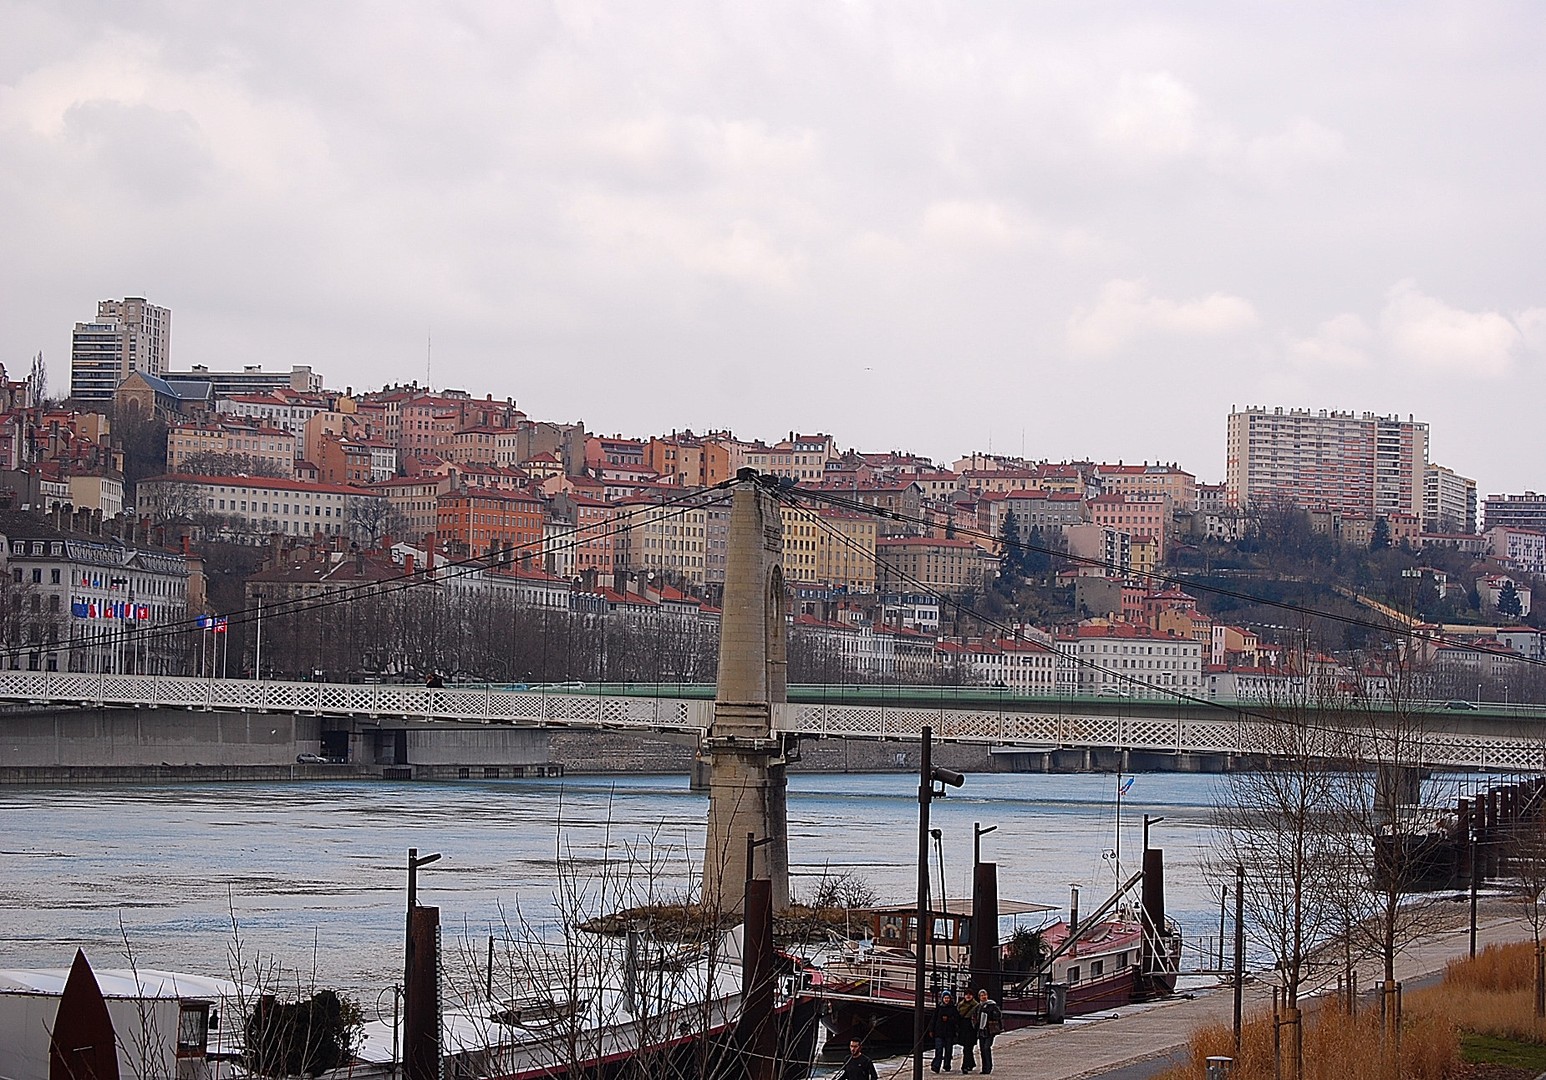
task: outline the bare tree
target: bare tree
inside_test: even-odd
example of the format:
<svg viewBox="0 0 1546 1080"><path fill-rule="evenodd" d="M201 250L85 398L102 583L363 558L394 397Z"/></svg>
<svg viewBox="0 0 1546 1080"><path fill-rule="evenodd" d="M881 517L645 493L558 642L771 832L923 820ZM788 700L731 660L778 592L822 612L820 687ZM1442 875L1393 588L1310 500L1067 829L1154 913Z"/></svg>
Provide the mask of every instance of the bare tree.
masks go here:
<svg viewBox="0 0 1546 1080"><path fill-rule="evenodd" d="M1238 745L1248 767L1228 774L1215 818L1218 829L1212 858L1214 874L1231 878L1238 866L1245 874L1244 908L1248 934L1273 956L1281 980L1286 1020L1297 1022L1298 1005L1316 951L1344 927L1338 887L1345 880L1347 848L1338 812L1347 782L1347 741L1343 732L1324 720L1336 696L1327 681L1306 678L1295 682L1240 720ZM1294 1061L1302 1060L1302 1032L1295 1022Z"/></svg>

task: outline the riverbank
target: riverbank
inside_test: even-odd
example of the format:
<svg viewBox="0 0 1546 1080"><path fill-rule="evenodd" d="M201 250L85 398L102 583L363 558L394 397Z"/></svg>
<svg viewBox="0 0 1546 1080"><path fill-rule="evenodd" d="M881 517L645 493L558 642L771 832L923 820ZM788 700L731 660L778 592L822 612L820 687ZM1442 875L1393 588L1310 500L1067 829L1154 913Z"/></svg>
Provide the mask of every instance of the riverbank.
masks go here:
<svg viewBox="0 0 1546 1080"><path fill-rule="evenodd" d="M1091 1080L1147 1063L1158 1066L1178 1059L1193 1031L1207 1023L1232 1023L1233 990L1221 986L1164 1002L1118 1010L1106 1016L1073 1021L1059 1027L1035 1027L1000 1036L994 1047L995 1071L1026 1080ZM1469 953L1469 933L1465 905L1456 904L1460 921L1446 920L1446 927L1405 950L1397 959L1396 976L1403 984L1440 974L1449 960ZM1529 939L1529 925L1516 913L1518 904L1491 899L1479 913L1478 947ZM1264 978L1248 983L1244 996L1245 1013L1271 1006L1272 982ZM1380 978L1377 963L1358 964L1359 985L1367 987L1377 986ZM1311 985L1309 995L1335 990L1335 972L1324 982ZM1147 1075L1147 1069L1137 1068L1125 1075Z"/></svg>

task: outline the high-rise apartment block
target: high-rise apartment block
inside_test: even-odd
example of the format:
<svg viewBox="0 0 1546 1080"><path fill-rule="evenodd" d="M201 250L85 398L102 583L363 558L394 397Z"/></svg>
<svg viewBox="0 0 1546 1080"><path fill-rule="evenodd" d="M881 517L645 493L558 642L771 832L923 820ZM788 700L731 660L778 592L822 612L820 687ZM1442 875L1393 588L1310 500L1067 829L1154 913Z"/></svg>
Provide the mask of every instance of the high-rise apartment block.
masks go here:
<svg viewBox="0 0 1546 1080"><path fill-rule="evenodd" d="M1286 502L1309 509L1328 510L1376 518L1402 514L1423 515L1428 448L1428 424L1368 413L1250 408L1232 411L1228 419L1226 480L1230 501L1238 507Z"/></svg>
<svg viewBox="0 0 1546 1080"><path fill-rule="evenodd" d="M1484 505L1484 531L1499 527L1520 528L1546 532L1546 494L1537 494L1531 490L1520 494L1501 494L1489 495Z"/></svg>
<svg viewBox="0 0 1546 1080"><path fill-rule="evenodd" d="M99 301L96 320L76 323L72 337L71 370L71 396L83 400L111 400L118 384L135 370L159 377L168 368L171 313L169 309L151 304L141 297Z"/></svg>
<svg viewBox="0 0 1546 1080"><path fill-rule="evenodd" d="M1477 521L1477 490L1475 481L1441 465L1430 464L1425 471L1423 523L1423 530L1430 533L1475 533Z"/></svg>

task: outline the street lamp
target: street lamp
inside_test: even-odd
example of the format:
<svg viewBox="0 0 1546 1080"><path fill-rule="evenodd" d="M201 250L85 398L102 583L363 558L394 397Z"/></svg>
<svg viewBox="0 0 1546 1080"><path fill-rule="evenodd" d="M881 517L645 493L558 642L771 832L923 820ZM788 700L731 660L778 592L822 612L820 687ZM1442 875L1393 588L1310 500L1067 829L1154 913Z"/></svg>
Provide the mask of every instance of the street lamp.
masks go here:
<svg viewBox="0 0 1546 1080"><path fill-rule="evenodd" d="M979 823L974 822L973 831L974 846L973 851L973 867L981 863L981 837L998 829L998 825L983 826Z"/></svg>
<svg viewBox="0 0 1546 1080"><path fill-rule="evenodd" d="M937 784L941 785L938 794L944 796L944 785L959 787L964 783L964 774L932 765L932 726L925 725L921 732L917 898L915 952L913 1080L923 1079L923 1038L925 1030L925 999L926 959L923 946L926 933L932 940L932 914L929 901L928 845L931 836L930 821L930 806Z"/></svg>

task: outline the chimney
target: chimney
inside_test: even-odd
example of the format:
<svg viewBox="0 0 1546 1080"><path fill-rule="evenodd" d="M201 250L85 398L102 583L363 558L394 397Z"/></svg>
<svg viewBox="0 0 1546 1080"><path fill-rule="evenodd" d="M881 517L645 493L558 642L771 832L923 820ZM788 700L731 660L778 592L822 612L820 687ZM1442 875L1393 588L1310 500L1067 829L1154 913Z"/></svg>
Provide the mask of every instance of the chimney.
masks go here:
<svg viewBox="0 0 1546 1080"><path fill-rule="evenodd" d="M191 543L188 535L185 533L180 536L181 546L181 553L185 558L191 555Z"/></svg>
<svg viewBox="0 0 1546 1080"><path fill-rule="evenodd" d="M435 567L435 562L437 539L437 534L433 531L426 534L424 539L426 554L426 571L432 571Z"/></svg>
<svg viewBox="0 0 1546 1080"><path fill-rule="evenodd" d="M404 567L404 575L411 578L415 572L415 556L411 551L405 554Z"/></svg>

